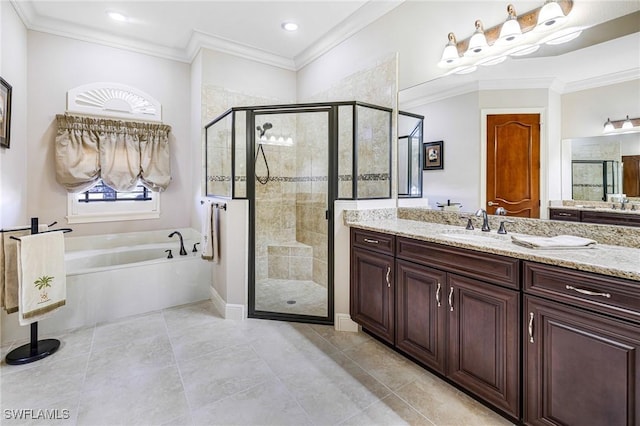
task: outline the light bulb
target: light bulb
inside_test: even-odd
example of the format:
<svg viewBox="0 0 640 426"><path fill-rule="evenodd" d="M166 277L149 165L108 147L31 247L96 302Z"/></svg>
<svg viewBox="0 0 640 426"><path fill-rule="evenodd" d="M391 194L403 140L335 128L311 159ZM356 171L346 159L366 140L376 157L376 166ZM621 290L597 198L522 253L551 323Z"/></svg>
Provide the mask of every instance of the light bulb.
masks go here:
<svg viewBox="0 0 640 426"><path fill-rule="evenodd" d="M622 125L622 129L629 129L633 128L633 125L627 114L626 119L626 120L625 120Z"/></svg>
<svg viewBox="0 0 640 426"><path fill-rule="evenodd" d="M496 45L506 45L514 42L522 36L522 31L519 23L517 19L515 9L510 3L507 8L508 14L508 18L502 25L498 39L496 41Z"/></svg>
<svg viewBox="0 0 640 426"><path fill-rule="evenodd" d="M465 52L465 56L475 56L479 55L485 51L488 45L483 29L482 23L480 20L476 20L475 25L476 29L474 33L471 37L467 51Z"/></svg>
<svg viewBox="0 0 640 426"><path fill-rule="evenodd" d="M559 4L553 0L547 0L539 12L537 24L534 30L537 31L547 31L558 27L566 21L566 17Z"/></svg>

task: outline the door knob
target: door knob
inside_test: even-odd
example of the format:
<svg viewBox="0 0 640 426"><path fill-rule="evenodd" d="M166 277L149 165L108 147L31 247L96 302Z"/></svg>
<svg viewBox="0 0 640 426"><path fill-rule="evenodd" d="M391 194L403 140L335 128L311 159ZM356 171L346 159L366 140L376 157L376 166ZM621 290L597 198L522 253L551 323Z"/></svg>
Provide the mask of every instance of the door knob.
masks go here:
<svg viewBox="0 0 640 426"><path fill-rule="evenodd" d="M488 201L487 204L489 206L498 206L499 204L498 202L490 201Z"/></svg>

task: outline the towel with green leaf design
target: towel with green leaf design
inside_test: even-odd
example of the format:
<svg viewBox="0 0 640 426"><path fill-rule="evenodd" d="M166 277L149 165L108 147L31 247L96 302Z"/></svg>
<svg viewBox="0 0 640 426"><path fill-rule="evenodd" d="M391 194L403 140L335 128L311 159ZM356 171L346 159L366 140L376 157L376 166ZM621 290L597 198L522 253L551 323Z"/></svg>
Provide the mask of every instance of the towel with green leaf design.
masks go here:
<svg viewBox="0 0 640 426"><path fill-rule="evenodd" d="M19 321L21 325L27 325L33 322L38 321L66 303L66 273L64 259L64 238L62 232L49 232L34 235L22 236L18 244L18 270L19 292Z"/></svg>

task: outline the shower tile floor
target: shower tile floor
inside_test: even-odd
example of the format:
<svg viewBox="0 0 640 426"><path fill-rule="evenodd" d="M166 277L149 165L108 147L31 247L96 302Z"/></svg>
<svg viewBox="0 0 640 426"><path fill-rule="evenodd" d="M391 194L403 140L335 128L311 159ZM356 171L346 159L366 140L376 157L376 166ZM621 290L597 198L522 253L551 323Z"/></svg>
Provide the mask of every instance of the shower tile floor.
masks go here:
<svg viewBox="0 0 640 426"><path fill-rule="evenodd" d="M328 292L327 288L309 280L266 279L256 283L256 310L273 312L308 315L327 317L327 302ZM296 303L287 303L292 301Z"/></svg>
<svg viewBox="0 0 640 426"><path fill-rule="evenodd" d="M72 331L56 336L62 343L58 353L37 362L18 367L4 364L5 353L23 341L2 346L2 363L0 367L2 424L59 425L231 425L506 425L511 424L485 407L363 333L338 332L327 326L250 319L243 321L224 320L217 316L209 300ZM59 420L37 420L48 412ZM11 419L22 413L22 420Z"/></svg>

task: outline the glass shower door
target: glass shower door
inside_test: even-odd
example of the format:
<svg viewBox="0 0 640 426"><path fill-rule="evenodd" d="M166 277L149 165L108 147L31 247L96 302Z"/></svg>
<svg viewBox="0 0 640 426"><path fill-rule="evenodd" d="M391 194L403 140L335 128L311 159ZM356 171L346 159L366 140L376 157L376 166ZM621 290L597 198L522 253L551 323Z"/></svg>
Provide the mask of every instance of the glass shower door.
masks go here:
<svg viewBox="0 0 640 426"><path fill-rule="evenodd" d="M250 314L259 317L294 319L301 317L329 320L330 279L329 258L329 221L327 217L329 195L329 110L318 111L314 110L303 112L292 111L281 113L277 112L255 113L254 201L253 208L254 261L253 288L253 307L250 302Z"/></svg>

